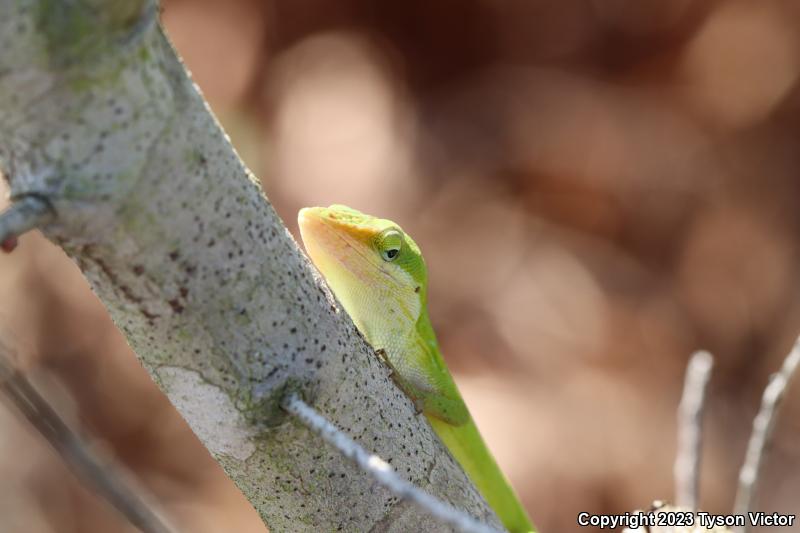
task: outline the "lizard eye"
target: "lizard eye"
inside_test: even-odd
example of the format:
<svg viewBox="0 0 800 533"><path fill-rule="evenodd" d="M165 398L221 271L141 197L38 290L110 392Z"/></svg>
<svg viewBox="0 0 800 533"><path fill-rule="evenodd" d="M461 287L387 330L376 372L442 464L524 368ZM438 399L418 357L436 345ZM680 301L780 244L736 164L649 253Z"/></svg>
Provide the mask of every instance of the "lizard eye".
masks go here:
<svg viewBox="0 0 800 533"><path fill-rule="evenodd" d="M399 248L390 248L382 251L381 254L382 258L386 261L392 261L396 258L399 253Z"/></svg>
<svg viewBox="0 0 800 533"><path fill-rule="evenodd" d="M377 246L381 256L384 261L389 262L394 261L399 255L402 245L402 236L397 230L389 230L381 234L378 239Z"/></svg>

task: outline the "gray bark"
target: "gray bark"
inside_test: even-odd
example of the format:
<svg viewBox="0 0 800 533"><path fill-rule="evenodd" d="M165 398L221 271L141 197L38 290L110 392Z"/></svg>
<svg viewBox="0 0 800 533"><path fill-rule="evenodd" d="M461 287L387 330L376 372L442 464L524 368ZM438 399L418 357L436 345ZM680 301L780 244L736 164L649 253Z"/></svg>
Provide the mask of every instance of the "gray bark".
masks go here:
<svg viewBox="0 0 800 533"><path fill-rule="evenodd" d="M405 396L393 384L387 371L325 288L234 151L155 20L155 7L142 1L58 0L0 0L0 161L14 198L34 194L50 203L56 215L42 230L75 260L148 371L273 531L430 531L442 529L415 508L397 500L279 409L279 402L288 390L297 392L357 441L390 462L399 473L429 492L495 526L493 514Z"/></svg>

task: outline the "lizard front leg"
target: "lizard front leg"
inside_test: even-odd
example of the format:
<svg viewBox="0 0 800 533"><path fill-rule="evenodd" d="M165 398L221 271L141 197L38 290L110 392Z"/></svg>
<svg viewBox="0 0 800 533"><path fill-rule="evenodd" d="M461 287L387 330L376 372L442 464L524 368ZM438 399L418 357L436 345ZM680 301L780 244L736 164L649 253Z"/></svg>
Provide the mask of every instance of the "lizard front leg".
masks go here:
<svg viewBox="0 0 800 533"><path fill-rule="evenodd" d="M411 400L418 415L423 413L424 402L419 396L414 394L414 387L402 379L401 375L390 361L386 352L382 347L375 350L376 354L390 370L389 376L393 381Z"/></svg>

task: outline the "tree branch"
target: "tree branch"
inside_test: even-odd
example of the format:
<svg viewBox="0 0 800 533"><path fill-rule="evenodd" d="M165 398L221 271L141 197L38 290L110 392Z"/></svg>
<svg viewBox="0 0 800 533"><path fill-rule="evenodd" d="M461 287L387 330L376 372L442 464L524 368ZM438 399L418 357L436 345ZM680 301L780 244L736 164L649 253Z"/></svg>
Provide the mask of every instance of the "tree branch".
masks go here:
<svg viewBox="0 0 800 533"><path fill-rule="evenodd" d="M465 533L500 533L499 531L477 521L467 514L452 507L426 493L397 475L390 465L378 456L369 453L299 398L297 394L291 393L282 404L284 409L293 415L312 431L370 475L379 483L399 497L413 502L432 517Z"/></svg>
<svg viewBox="0 0 800 533"><path fill-rule="evenodd" d="M395 387L386 370L308 263L228 141L159 27L130 16L147 17L149 2L140 2L133 12L124 1L86 3L46 0L0 2L0 159L14 198L34 194L46 200L59 216L42 230L75 260L148 371L273 531L367 530L438 531L446 529L384 488L376 491L371 476L353 471L338 452L307 445L307 429L288 422L280 403L287 391L297 390L334 423L387 459L416 486L495 527L498 520L406 396Z"/></svg>
<svg viewBox="0 0 800 533"><path fill-rule="evenodd" d="M713 366L713 357L707 352L702 351L693 354L687 366L683 393L678 410L678 441L674 472L676 497L676 505L682 508L697 509L698 505L699 482L702 441L702 423L707 387Z"/></svg>
<svg viewBox="0 0 800 533"><path fill-rule="evenodd" d="M757 494L758 487L763 465L775 425L786 390L800 363L800 339L798 339L784 361L779 371L771 377L770 381L764 391L760 409L753 422L753 428L748 445L745 460L739 474L739 483L734 506L734 512L738 514L745 514L753 509ZM743 531L748 532L751 526L746 525Z"/></svg>
<svg viewBox="0 0 800 533"><path fill-rule="evenodd" d="M137 492L123 480L123 476L110 465L99 460L91 451L90 446L67 426L55 411L22 374L10 364L10 353L0 340L0 391L16 409L51 446L79 479L106 500L134 526L144 533L169 533L173 531L151 508Z"/></svg>
<svg viewBox="0 0 800 533"><path fill-rule="evenodd" d="M34 195L27 195L15 201L4 211L0 215L0 243L5 251L11 251L16 245L16 239L26 232L45 225L54 218L54 213L46 201Z"/></svg>

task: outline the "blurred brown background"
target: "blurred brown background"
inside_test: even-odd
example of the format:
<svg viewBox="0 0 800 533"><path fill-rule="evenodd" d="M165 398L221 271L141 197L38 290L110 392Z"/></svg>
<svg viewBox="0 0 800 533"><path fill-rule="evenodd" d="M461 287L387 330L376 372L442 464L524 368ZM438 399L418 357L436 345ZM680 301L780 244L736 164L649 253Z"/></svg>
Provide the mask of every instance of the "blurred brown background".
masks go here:
<svg viewBox="0 0 800 533"><path fill-rule="evenodd" d="M164 5L163 22L194 77L287 224L295 231L295 211L305 205L341 203L398 220L421 244L430 267L432 316L445 354L484 433L542 532L574 531L577 512L622 512L648 506L654 498L672 499L675 416L685 364L692 350L705 347L717 356L705 433L701 507L716 513L731 511L736 476L762 390L800 329L799 270L800 170L800 3L794 1L587 0L461 1L169 0ZM186 532L265 531L253 512L145 374L77 270L56 247L31 234L12 255L0 256L0 328L15 340L22 364L68 417L92 429L101 448L130 467ZM0 404L0 531L17 533L129 531L112 510L80 486L45 444ZM800 512L800 382L790 392L767 466L760 509L788 513Z"/></svg>

